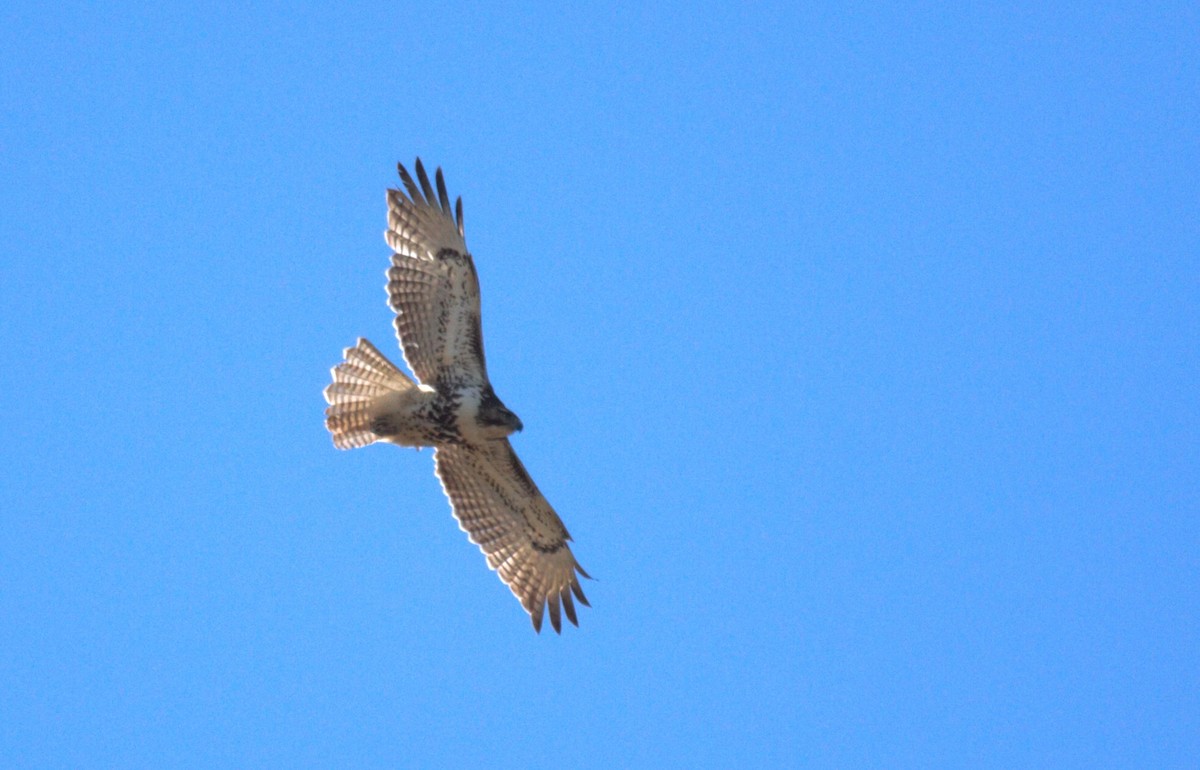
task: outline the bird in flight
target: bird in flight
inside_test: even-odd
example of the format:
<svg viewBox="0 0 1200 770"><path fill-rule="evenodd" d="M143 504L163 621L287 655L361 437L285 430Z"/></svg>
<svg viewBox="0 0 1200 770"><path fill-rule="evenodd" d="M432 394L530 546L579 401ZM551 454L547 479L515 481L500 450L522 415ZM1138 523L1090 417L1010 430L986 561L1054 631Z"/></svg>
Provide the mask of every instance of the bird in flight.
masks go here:
<svg viewBox="0 0 1200 770"><path fill-rule="evenodd" d="M573 598L589 607L577 576L590 577L577 562L567 543L571 539L562 521L537 488L507 438L524 427L521 421L496 395L487 375L482 339L480 291L473 259L466 247L461 196L452 209L441 169L436 169L436 195L419 157L415 163L416 181L401 163L397 168L405 190L389 189L387 243L393 251L386 290L404 360L417 379L416 383L365 338L344 351L344 361L332 369L332 383L324 390L326 425L337 448L346 449L382 442L411 447L434 447L435 471L461 528L485 555L487 562L519 600L539 633L547 606L553 630L561 633L561 615L578 626Z"/></svg>

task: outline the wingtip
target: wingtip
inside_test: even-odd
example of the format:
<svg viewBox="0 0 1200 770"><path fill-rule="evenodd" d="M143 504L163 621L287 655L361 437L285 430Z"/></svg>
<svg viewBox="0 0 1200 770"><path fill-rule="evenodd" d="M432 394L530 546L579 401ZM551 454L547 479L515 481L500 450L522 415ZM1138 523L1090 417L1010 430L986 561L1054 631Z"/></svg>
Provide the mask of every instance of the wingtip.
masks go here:
<svg viewBox="0 0 1200 770"><path fill-rule="evenodd" d="M561 634L561 629L562 625L561 618L561 610L558 594L552 594L548 599L549 612L552 626L557 634Z"/></svg>
<svg viewBox="0 0 1200 770"><path fill-rule="evenodd" d="M584 593L577 579L572 579L570 586L571 591L578 600L585 606L589 607L591 606Z"/></svg>
<svg viewBox="0 0 1200 770"><path fill-rule="evenodd" d="M414 162L412 175L401 161L396 164L397 171L405 191L389 188L387 194L389 209L404 209L408 200L419 206L427 206L439 210L448 218L452 218L460 236L465 238L462 198L458 197L452 210L443 172L440 166L435 168L435 184L431 184L430 178L422 161L418 155Z"/></svg>
<svg viewBox="0 0 1200 770"><path fill-rule="evenodd" d="M397 169L401 180L409 196L414 202L418 202L421 198L421 194L417 185L403 163L397 162Z"/></svg>
<svg viewBox="0 0 1200 770"><path fill-rule="evenodd" d="M579 626L575 609L572 599L572 592L568 589L564 589L561 593L562 605L567 618L575 627Z"/></svg>
<svg viewBox="0 0 1200 770"><path fill-rule="evenodd" d="M418 181L423 195L424 203L431 206L435 205L437 200L426 171L419 157L415 161L415 169Z"/></svg>
<svg viewBox="0 0 1200 770"><path fill-rule="evenodd" d="M435 178L437 189L439 203L445 216L451 216L451 207L442 169L438 167L435 173Z"/></svg>

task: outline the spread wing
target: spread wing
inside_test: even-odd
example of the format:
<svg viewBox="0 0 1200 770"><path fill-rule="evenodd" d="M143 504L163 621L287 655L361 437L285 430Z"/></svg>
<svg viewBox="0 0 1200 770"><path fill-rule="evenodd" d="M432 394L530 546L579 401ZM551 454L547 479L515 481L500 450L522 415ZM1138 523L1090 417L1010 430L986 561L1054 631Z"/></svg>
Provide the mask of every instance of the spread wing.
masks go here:
<svg viewBox="0 0 1200 770"><path fill-rule="evenodd" d="M474 265L465 243L461 197L452 212L441 168L436 169L437 196L419 159L415 162L416 183L402 164L397 168L408 195L398 189L388 189L388 228L384 237L393 251L392 266L387 272L389 305L396 314L394 324L407 364L422 383L436 387L438 383L487 383L482 341L479 283Z"/></svg>
<svg viewBox="0 0 1200 770"><path fill-rule="evenodd" d="M561 614L563 610L571 623L578 625L572 595L588 607L576 573L589 577L575 559L567 543L570 537L562 522L533 482L508 441L504 439L476 445L446 445L437 447L435 455L436 471L461 527L486 556L489 567L497 571L502 581L507 584L529 614L536 630L540 632L544 610L548 604L551 623L556 632L561 632Z"/></svg>

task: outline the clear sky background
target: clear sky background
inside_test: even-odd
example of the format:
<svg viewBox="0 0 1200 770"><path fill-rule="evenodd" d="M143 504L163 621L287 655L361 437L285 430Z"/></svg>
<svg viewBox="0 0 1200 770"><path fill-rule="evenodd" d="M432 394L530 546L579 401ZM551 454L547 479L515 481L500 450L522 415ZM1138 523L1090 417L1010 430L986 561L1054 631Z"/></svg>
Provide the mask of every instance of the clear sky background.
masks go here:
<svg viewBox="0 0 1200 770"><path fill-rule="evenodd" d="M973 7L769 4L406 4L17 3L0 9L0 382L6 406L0 464L0 763L6 767L366 767L1193 766L1200 753L1200 15L1194 2ZM526 423L514 446L573 533L577 558L595 577L579 628L540 635L453 521L425 450L334 450L322 424L328 369L360 334L399 358L385 301L384 190L416 155L445 169L451 193L461 195L483 289L485 340L496 390Z"/></svg>

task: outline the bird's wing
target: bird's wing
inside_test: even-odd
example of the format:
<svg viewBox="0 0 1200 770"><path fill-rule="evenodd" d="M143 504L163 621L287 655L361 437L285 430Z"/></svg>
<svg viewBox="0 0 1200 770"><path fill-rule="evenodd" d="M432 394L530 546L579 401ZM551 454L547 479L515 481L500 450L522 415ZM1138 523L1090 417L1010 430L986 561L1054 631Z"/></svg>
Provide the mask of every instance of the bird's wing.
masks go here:
<svg viewBox="0 0 1200 770"><path fill-rule="evenodd" d="M508 441L504 439L478 444L442 445L435 450L436 472L461 527L486 556L488 564L510 588L529 614L535 629L540 632L544 611L548 604L551 623L556 632L561 632L561 613L565 613L571 623L578 625L572 594L582 603L588 605L576 573L589 577L575 559L567 543L570 537L561 520L535 485Z"/></svg>
<svg viewBox="0 0 1200 770"><path fill-rule="evenodd" d="M407 193L394 189L388 189L388 228L384 237L393 251L392 266L387 272L389 305L396 314L394 324L407 364L422 383L436 388L439 382L459 384L487 382L480 317L480 291L475 267L465 244L461 197L452 212L441 169L436 169L436 196L420 159L415 163L416 182L402 164L397 167Z"/></svg>

